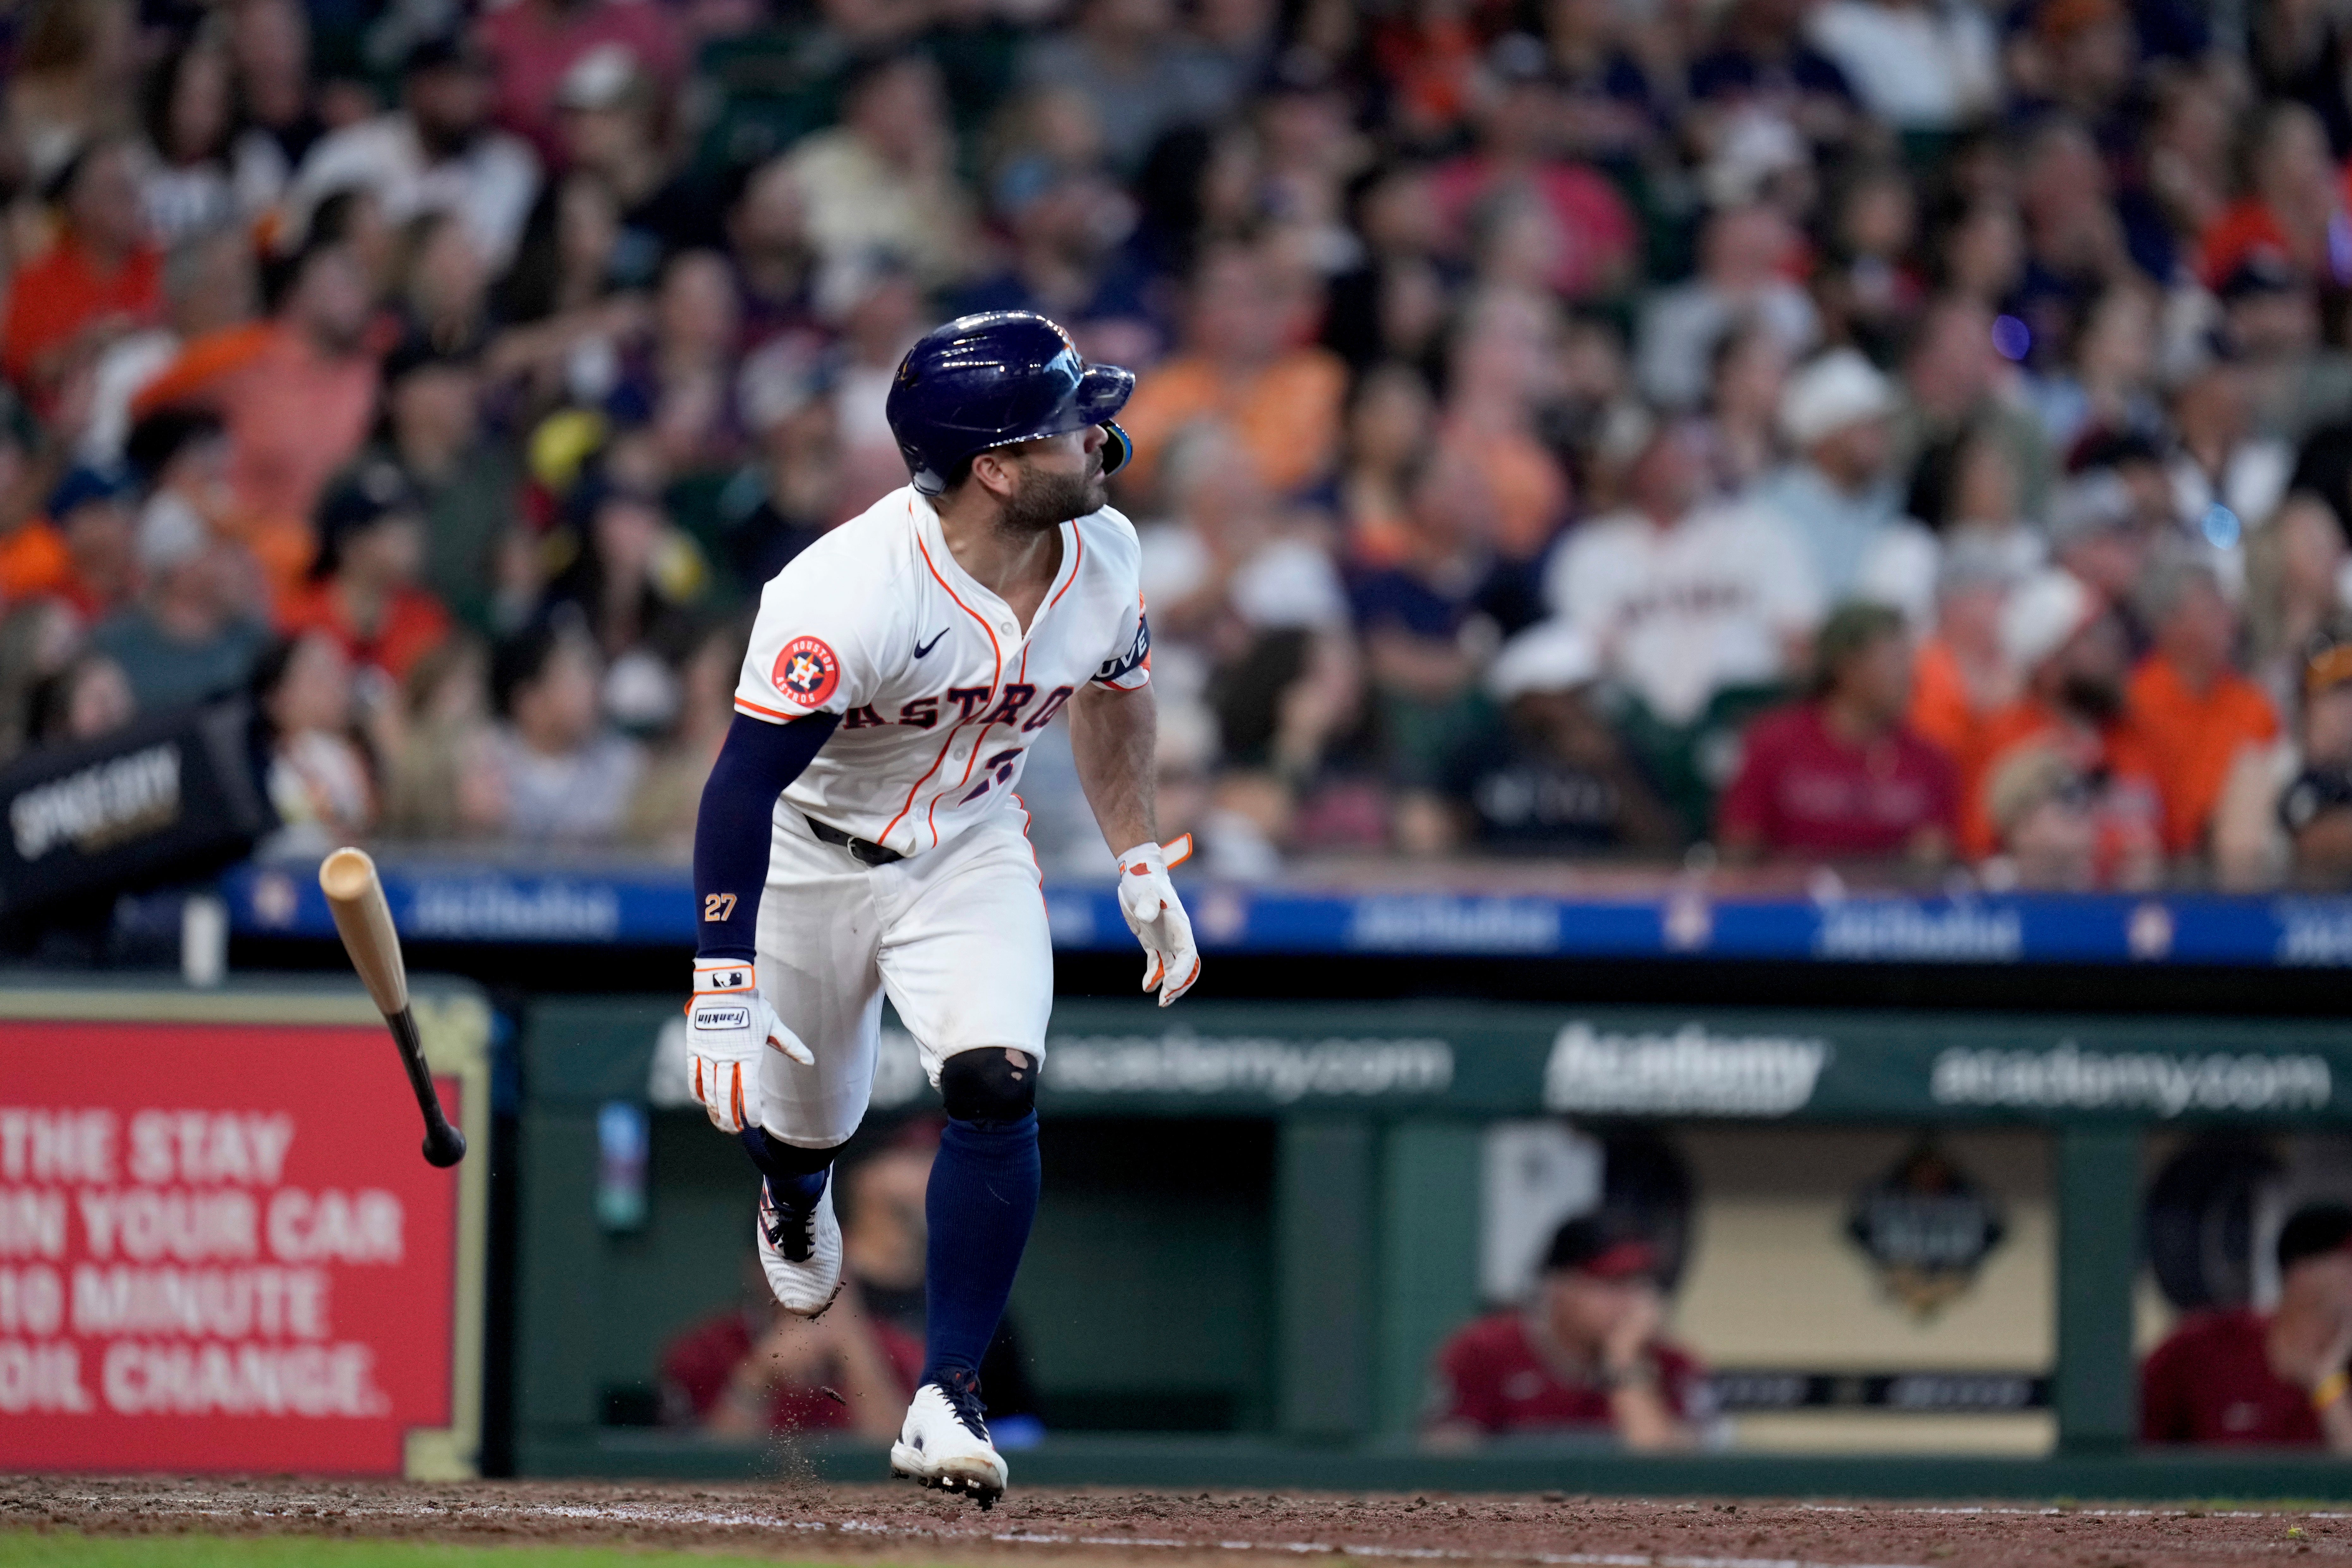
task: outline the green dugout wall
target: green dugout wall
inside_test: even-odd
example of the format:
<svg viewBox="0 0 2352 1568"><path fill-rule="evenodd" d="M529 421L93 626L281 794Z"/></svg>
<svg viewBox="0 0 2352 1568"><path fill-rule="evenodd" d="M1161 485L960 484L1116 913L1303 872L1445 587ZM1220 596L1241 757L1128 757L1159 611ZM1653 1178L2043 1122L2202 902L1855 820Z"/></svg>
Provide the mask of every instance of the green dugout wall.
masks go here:
<svg viewBox="0 0 2352 1568"><path fill-rule="evenodd" d="M2352 1027L2327 1023L1601 1008L1449 1003L1244 1005L1190 1001L1170 1014L1139 1003L1066 1002L1057 1006L1042 1098L1048 1176L1045 1206L1013 1303L1051 1410L1064 1427L1215 1428L1215 1439L1060 1437L1022 1461L1031 1479L1718 1490L2350 1496L2352 1475L2316 1462L2134 1455L2134 1297L2143 1158L2152 1131L2221 1125L2305 1131L2352 1127ZM2053 1458L2031 1461L1507 1456L1440 1461L1409 1453L1427 1358L1444 1333L1477 1310L1482 1133L1497 1118L1788 1130L1795 1152L1808 1129L2026 1129L2047 1140L2051 1207ZM690 1110L653 1115L649 1214L632 1232L600 1229L595 1205L599 1107L645 1100L657 1037L678 1015L667 998L537 1001L524 1037L514 1415L518 1466L526 1473L733 1474L772 1468L775 1457L613 1424L641 1400L663 1342L731 1295L749 1237L748 1184L739 1152ZM877 1117L929 1103L903 1037L886 1038ZM801 1462L866 1475L872 1456L814 1442Z"/></svg>

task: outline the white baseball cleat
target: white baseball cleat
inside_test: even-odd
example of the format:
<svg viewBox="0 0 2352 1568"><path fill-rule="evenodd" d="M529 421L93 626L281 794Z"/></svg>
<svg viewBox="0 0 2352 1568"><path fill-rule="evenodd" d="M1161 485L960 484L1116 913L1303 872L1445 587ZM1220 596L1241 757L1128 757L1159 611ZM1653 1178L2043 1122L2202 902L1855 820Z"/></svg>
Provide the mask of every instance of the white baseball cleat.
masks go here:
<svg viewBox="0 0 2352 1568"><path fill-rule="evenodd" d="M790 1313L813 1318L821 1315L839 1294L843 1279L843 1245L829 1180L814 1210L804 1214L774 1204L764 1178L755 1227L759 1254L768 1283L778 1302Z"/></svg>
<svg viewBox="0 0 2352 1568"><path fill-rule="evenodd" d="M925 1383L917 1390L905 1419L900 1439L891 1448L891 1472L935 1489L971 1496L984 1511L1004 1492L1008 1479L1007 1465L992 1445L982 1415L977 1377L950 1372L946 1378Z"/></svg>

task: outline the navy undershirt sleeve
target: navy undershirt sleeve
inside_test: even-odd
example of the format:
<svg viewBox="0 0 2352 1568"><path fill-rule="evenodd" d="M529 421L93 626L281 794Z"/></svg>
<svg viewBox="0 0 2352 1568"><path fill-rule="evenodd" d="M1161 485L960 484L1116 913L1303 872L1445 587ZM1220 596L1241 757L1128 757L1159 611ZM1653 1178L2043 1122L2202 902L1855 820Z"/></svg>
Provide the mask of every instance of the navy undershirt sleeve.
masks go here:
<svg viewBox="0 0 2352 1568"><path fill-rule="evenodd" d="M803 773L842 721L839 714L820 712L778 725L737 713L700 797L693 857L698 957L753 961L758 906L769 866L773 808L778 795Z"/></svg>

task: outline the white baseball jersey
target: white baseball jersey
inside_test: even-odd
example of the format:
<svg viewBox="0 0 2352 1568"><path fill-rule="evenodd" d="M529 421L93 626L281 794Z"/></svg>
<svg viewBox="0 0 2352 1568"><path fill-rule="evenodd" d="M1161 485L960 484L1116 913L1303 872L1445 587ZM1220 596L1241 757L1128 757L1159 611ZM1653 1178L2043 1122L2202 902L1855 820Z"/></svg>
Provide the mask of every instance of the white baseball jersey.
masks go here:
<svg viewBox="0 0 2352 1568"><path fill-rule="evenodd" d="M1706 506L1665 530L1633 512L1593 519L1573 531L1547 570L1544 593L1551 609L1591 637L1612 673L1634 689L1659 716L1677 724L1694 718L1722 686L1774 680L1783 673L1785 639L1819 621L1822 608L1821 593L1805 544L1778 516L1758 506Z"/></svg>
<svg viewBox="0 0 2352 1568"><path fill-rule="evenodd" d="M910 486L895 491L810 546L765 585L736 696L737 711L778 723L821 711L843 714L842 724L783 797L783 807L908 856L948 843L1007 801L1019 780L1029 744L1085 680L1132 690L1148 684L1150 636L1139 584L1139 543L1129 521L1109 508L1062 525L1062 564L1025 632L1005 603L963 571L946 546L934 506Z"/></svg>

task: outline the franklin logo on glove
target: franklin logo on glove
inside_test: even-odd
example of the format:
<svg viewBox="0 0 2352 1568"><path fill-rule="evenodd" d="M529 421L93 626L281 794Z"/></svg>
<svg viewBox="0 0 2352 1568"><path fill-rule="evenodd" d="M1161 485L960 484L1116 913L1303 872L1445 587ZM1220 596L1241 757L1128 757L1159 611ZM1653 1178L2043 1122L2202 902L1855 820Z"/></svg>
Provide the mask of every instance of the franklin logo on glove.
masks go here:
<svg viewBox="0 0 2352 1568"><path fill-rule="evenodd" d="M766 1047L772 1045L797 1063L809 1064L814 1058L807 1047L778 1017L772 1005L756 990L754 972L740 963L697 961L694 978L695 997L686 1010L691 1079L713 1124L730 1133L757 1124L763 1101L758 1064Z"/></svg>

